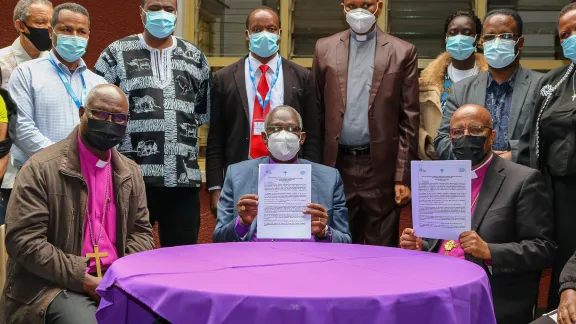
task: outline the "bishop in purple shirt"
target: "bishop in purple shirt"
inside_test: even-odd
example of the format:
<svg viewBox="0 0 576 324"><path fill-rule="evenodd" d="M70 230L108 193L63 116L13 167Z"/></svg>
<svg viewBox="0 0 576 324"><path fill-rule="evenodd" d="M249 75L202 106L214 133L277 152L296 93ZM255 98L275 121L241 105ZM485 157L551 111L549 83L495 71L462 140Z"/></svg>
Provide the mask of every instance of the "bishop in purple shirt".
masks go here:
<svg viewBox="0 0 576 324"><path fill-rule="evenodd" d="M279 106L272 110L265 119L262 131L263 140L269 151L269 156L242 162L232 165L227 168L224 184L218 204L217 223L213 236L213 242L248 242L265 241L258 238L255 220L258 216L258 175L259 165L271 163L288 164L299 163L312 165L312 200L302 212L311 215L310 239L297 241L305 241L329 243L351 243L351 238L343 184L339 173L336 169L307 161L303 159L298 159L298 153L306 138L306 134L302 128L302 118L296 110L288 106Z"/></svg>

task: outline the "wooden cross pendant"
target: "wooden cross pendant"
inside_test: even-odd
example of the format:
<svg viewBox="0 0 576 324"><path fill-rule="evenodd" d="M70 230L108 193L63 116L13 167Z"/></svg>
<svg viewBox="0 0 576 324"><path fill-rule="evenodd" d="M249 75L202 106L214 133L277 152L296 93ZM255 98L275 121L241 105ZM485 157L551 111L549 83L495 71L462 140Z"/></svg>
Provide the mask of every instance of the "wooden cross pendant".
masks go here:
<svg viewBox="0 0 576 324"><path fill-rule="evenodd" d="M94 253L90 253L86 254L86 257L95 259L95 261L97 272L97 277L102 279L101 258L108 257L108 253L99 253L98 246L99 245L95 245L94 248Z"/></svg>
<svg viewBox="0 0 576 324"><path fill-rule="evenodd" d="M572 101L575 101L576 99L576 95L575 93L572 97Z"/></svg>

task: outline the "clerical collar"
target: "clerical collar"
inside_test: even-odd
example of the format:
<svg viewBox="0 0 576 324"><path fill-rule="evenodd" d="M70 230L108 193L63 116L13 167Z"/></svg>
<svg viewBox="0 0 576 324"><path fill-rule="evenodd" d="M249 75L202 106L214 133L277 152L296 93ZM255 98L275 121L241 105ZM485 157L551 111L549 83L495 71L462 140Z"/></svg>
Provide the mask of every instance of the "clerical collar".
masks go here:
<svg viewBox="0 0 576 324"><path fill-rule="evenodd" d="M273 159L269 157L269 164L277 164ZM292 163L290 164L299 164L299 160L298 158Z"/></svg>
<svg viewBox="0 0 576 324"><path fill-rule="evenodd" d="M360 42L365 42L363 41L371 40L375 38L377 32L375 27L375 29L373 31L365 35L360 35L356 34L352 29L351 32L351 37Z"/></svg>
<svg viewBox="0 0 576 324"><path fill-rule="evenodd" d="M489 158L480 166L472 171L472 176L471 174L472 179L477 179L482 176L486 174L485 169L487 169L491 162L493 157L493 154L490 154ZM481 174L480 176L477 174Z"/></svg>

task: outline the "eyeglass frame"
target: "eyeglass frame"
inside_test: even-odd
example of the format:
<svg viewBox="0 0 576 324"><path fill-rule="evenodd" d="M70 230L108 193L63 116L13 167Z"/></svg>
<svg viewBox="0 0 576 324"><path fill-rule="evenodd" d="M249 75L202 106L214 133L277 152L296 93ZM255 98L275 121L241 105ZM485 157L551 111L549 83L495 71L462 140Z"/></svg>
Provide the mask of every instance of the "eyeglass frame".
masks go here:
<svg viewBox="0 0 576 324"><path fill-rule="evenodd" d="M128 113L112 113L97 109L92 109L84 107L85 111L89 112L90 115L93 119L98 120L102 120L107 121L110 117L111 121L111 122L122 125L127 125L130 119L130 114ZM126 117L125 121L121 122L118 122L114 120L114 116L124 116ZM96 112L107 115L106 118L102 119L103 118L97 118L93 112Z"/></svg>
<svg viewBox="0 0 576 324"><path fill-rule="evenodd" d="M483 44L483 43L492 41L496 39L511 40L519 39L521 37L519 34L511 33L502 33L498 34L485 34L481 35L480 40L481 43ZM494 36L494 38L489 40L485 40L484 37L486 36ZM502 35L512 35L512 37L510 38L502 38Z"/></svg>
<svg viewBox="0 0 576 324"><path fill-rule="evenodd" d="M281 132L282 130L286 131L290 133L296 134L300 134L304 131L303 130L300 126L289 125L285 126L277 126L271 125L266 127L266 133L273 134ZM280 130L276 131L271 131L272 128L280 128ZM296 131L289 130L289 128L293 128L292 127L296 128Z"/></svg>
<svg viewBox="0 0 576 324"><path fill-rule="evenodd" d="M450 138L453 139L459 139L467 135L466 134L467 132L469 136L473 136L477 137L483 135L485 130L487 129L491 131L493 130L493 128L488 126L478 125L472 125L464 128L458 127L460 128L450 128L449 133ZM463 130L463 134L460 136L454 136L453 133L454 130ZM477 134L479 135L475 135L469 130L472 128L481 129L481 131Z"/></svg>

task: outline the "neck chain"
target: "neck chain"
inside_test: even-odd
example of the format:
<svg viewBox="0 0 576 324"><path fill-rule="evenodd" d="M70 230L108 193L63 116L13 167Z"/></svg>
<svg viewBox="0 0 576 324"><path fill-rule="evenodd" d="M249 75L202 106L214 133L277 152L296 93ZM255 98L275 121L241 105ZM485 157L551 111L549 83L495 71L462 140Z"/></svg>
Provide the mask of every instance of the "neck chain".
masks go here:
<svg viewBox="0 0 576 324"><path fill-rule="evenodd" d="M455 69L452 63L451 63L448 68L448 74L450 78L453 82L457 82L454 77L454 71ZM473 76L477 74L479 70L478 67L479 66L475 63L474 67L469 75L468 74L465 78Z"/></svg>
<svg viewBox="0 0 576 324"><path fill-rule="evenodd" d="M104 203L101 218L101 223L100 227L97 241L94 240L94 236L92 226L91 219L89 214L88 205L87 201L86 208L86 216L88 224L91 241L93 246L99 246L99 244L101 237L105 221L106 210L110 202L109 194L110 176L110 163L109 161L106 170L107 175L106 182L106 187Z"/></svg>

